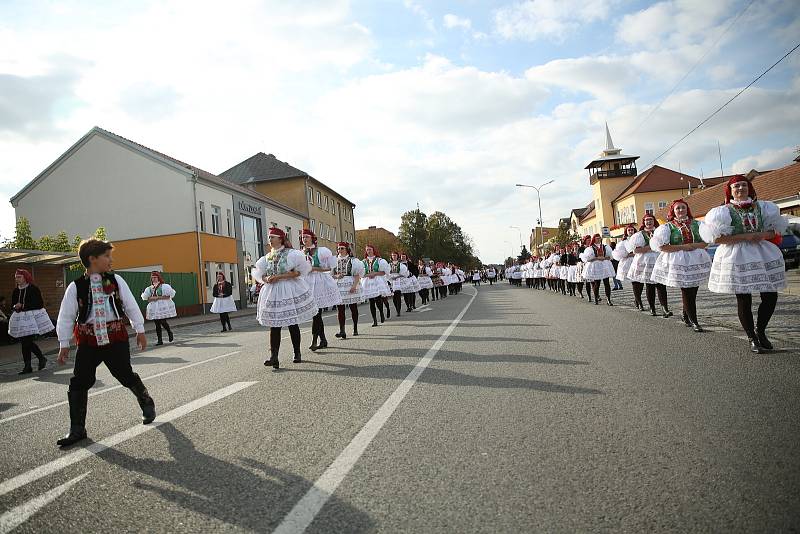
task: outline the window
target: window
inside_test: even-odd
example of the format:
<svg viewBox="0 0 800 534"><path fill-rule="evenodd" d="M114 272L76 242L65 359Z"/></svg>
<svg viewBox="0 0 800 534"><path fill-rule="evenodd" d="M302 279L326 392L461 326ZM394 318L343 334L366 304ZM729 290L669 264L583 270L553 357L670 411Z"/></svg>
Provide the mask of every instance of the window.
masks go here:
<svg viewBox="0 0 800 534"><path fill-rule="evenodd" d="M324 201L324 208L326 211L330 211L329 206L329 197L326 195L325 194Z"/></svg>
<svg viewBox="0 0 800 534"><path fill-rule="evenodd" d="M336 202L332 200L331 203L331 213L334 215L336 215Z"/></svg>
<svg viewBox="0 0 800 534"><path fill-rule="evenodd" d="M219 235L221 232L220 223L221 225L221 207L212 205L212 233Z"/></svg>
<svg viewBox="0 0 800 534"><path fill-rule="evenodd" d="M292 228L289 226L285 226L285 231L287 236L290 240L292 237Z"/></svg>
<svg viewBox="0 0 800 534"><path fill-rule="evenodd" d="M313 204L314 195L314 191L312 187L310 186L308 186L307 195L309 204Z"/></svg>
<svg viewBox="0 0 800 534"><path fill-rule="evenodd" d="M205 224L205 213L204 202L200 201L199 204L199 213L200 231L204 232L206 231Z"/></svg>
<svg viewBox="0 0 800 534"><path fill-rule="evenodd" d="M310 230L316 234L316 223L315 219L311 219L310 222Z"/></svg>
<svg viewBox="0 0 800 534"><path fill-rule="evenodd" d="M231 210L227 209L229 210L226 210L227 222L227 234L229 237L233 237L232 226L232 221Z"/></svg>
<svg viewBox="0 0 800 534"><path fill-rule="evenodd" d="M320 191L317 191L317 203L319 207L322 207L322 196Z"/></svg>
<svg viewBox="0 0 800 534"><path fill-rule="evenodd" d="M654 206L652 202L647 202L644 204L645 214L652 215L654 214Z"/></svg>
<svg viewBox="0 0 800 534"><path fill-rule="evenodd" d="M271 222L270 224L271 228L276 228L278 227L278 223L274 222Z"/></svg>
<svg viewBox="0 0 800 534"><path fill-rule="evenodd" d="M662 200L658 202L658 208L661 209L665 209L667 206L667 202Z"/></svg>

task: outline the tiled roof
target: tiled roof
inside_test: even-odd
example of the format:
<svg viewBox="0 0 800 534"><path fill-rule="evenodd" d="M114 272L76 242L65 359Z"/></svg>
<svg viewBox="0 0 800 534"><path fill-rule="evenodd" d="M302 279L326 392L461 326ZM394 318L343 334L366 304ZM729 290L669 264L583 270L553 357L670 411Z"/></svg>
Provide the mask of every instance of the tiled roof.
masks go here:
<svg viewBox="0 0 800 534"><path fill-rule="evenodd" d="M583 212L579 218L579 222L584 223L582 222L594 216L595 216L595 205L593 200L584 208Z"/></svg>
<svg viewBox="0 0 800 534"><path fill-rule="evenodd" d="M778 169L755 176L752 181L759 199L774 201L794 196L800 195L800 161ZM712 187L697 191L688 196L683 197L695 217L703 217L710 209L724 204L724 184L720 183ZM656 215L659 219L666 220L666 209L657 211Z"/></svg>
<svg viewBox="0 0 800 534"><path fill-rule="evenodd" d="M702 184L699 179L684 173L679 173L673 170L655 165L636 177L631 184L627 187L615 198L613 203L633 194L640 193L674 190L687 189L690 182L693 188L697 188ZM719 179L709 179L704 181L706 186L713 185L719 183Z"/></svg>

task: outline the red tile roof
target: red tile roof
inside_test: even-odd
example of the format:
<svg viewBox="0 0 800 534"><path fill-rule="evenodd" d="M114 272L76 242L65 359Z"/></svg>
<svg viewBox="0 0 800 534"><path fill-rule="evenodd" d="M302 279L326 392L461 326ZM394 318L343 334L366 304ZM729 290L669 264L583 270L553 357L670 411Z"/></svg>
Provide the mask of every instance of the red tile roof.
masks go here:
<svg viewBox="0 0 800 534"><path fill-rule="evenodd" d="M654 165L636 177L633 182L620 193L614 200L615 202L633 194L651 192L686 189L688 189L690 183L693 188L699 188L701 184L701 180L693 176L656 165ZM723 177L721 178L711 178L703 180L706 186L714 185L727 180L727 178Z"/></svg>

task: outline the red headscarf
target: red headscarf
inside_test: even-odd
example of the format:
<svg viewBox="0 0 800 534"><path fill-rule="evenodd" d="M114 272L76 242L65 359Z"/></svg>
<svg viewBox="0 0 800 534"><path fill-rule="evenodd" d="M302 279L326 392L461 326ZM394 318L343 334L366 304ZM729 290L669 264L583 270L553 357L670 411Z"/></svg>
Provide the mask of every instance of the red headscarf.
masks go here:
<svg viewBox="0 0 800 534"><path fill-rule="evenodd" d="M639 228L639 231L643 231L645 229L645 225L644 221L648 218L652 218L654 221L654 228L657 228L659 225L659 223L655 216L651 214L646 214L642 217L641 222L641 224Z"/></svg>
<svg viewBox="0 0 800 534"><path fill-rule="evenodd" d="M34 279L32 273L29 271L24 269L18 268L15 272L15 276L19 275L23 276L24 279L27 284L32 284L34 283Z"/></svg>
<svg viewBox="0 0 800 534"><path fill-rule="evenodd" d="M282 246L286 248L292 248L291 244L287 237L285 232L279 228L275 227L271 227L268 231L268 236L273 236L280 237L282 242Z"/></svg>
<svg viewBox="0 0 800 534"><path fill-rule="evenodd" d="M312 241L316 246L317 241L317 237L313 231L309 229L303 229L301 232L301 237L307 235L312 237Z"/></svg>
<svg viewBox="0 0 800 534"><path fill-rule="evenodd" d="M744 181L748 183L748 195L751 199L753 201L757 200L757 195L752 182L742 175L735 175L727 182L724 188L725 192L725 202L726 204L730 203L732 199L731 186L736 183Z"/></svg>
<svg viewBox="0 0 800 534"><path fill-rule="evenodd" d="M599 234L594 234L591 238L591 246L593 250L596 257L605 257L605 246L602 242L599 244L594 243L595 239L599 237L602 238L601 234L597 233Z"/></svg>
<svg viewBox="0 0 800 534"><path fill-rule="evenodd" d="M338 242L337 245L337 250L339 246L340 247L345 247L348 256L352 255L350 244L346 242Z"/></svg>
<svg viewBox="0 0 800 534"><path fill-rule="evenodd" d="M685 205L687 209L687 215L690 220L694 218L693 217L689 205L682 199L675 200L669 205L667 217L668 221L673 221L676 216L674 210L676 205L681 204Z"/></svg>
<svg viewBox="0 0 800 534"><path fill-rule="evenodd" d="M582 240L583 244L586 246L587 246L591 245L593 241L593 237L589 235L585 235Z"/></svg>

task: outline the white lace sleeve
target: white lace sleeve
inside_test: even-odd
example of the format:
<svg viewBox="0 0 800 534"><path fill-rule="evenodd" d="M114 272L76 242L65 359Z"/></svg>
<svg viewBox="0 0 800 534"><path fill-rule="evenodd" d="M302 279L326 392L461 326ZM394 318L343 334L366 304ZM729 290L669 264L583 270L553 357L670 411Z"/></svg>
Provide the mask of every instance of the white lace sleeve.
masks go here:
<svg viewBox="0 0 800 534"><path fill-rule="evenodd" d="M363 262L355 258L353 258L351 265L352 265L351 270L353 276L358 276L363 277L366 272Z"/></svg>
<svg viewBox="0 0 800 534"><path fill-rule="evenodd" d="M267 272L267 261L265 256L263 256L257 260L252 270L252 275L254 279L260 283L264 283L263 279Z"/></svg>
<svg viewBox="0 0 800 534"><path fill-rule="evenodd" d="M311 270L311 264L306 260L306 256L300 251L292 249L289 252L287 256L287 269L296 271L303 275L307 275Z"/></svg>
<svg viewBox="0 0 800 534"><path fill-rule="evenodd" d="M707 213L699 230L700 234L704 241L711 243L715 242L719 237L732 234L733 230L730 212L728 206L720 206L712 209Z"/></svg>
<svg viewBox="0 0 800 534"><path fill-rule="evenodd" d="M650 246L653 251L657 252L661 252L661 246L666 245L670 243L671 229L671 224L665 224L658 227L655 231L652 238L650 240Z"/></svg>
<svg viewBox="0 0 800 534"><path fill-rule="evenodd" d="M788 227L788 219L785 217L780 215L780 209L775 203L766 201L758 201L761 209L765 231L773 230L781 234L785 233Z"/></svg>

